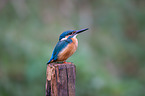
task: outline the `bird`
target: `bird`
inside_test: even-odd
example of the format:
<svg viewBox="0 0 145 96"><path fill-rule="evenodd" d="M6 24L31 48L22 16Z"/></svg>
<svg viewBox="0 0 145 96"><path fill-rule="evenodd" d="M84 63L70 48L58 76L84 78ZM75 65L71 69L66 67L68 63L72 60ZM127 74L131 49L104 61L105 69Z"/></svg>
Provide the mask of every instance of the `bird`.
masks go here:
<svg viewBox="0 0 145 96"><path fill-rule="evenodd" d="M78 41L76 37L78 34L83 32L89 29L90 28L84 28L86 29L76 30L69 30L64 32L59 36L59 40L54 49L52 53L52 55L50 59L47 64L53 63L54 62L58 62L67 63L66 61L69 57L73 55L77 49L78 45Z"/></svg>

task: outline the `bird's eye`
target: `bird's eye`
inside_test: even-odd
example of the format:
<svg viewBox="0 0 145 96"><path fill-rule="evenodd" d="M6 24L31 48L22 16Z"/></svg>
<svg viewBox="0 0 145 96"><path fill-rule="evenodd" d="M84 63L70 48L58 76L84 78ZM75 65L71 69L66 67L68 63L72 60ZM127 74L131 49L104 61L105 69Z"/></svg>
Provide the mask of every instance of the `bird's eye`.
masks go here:
<svg viewBox="0 0 145 96"><path fill-rule="evenodd" d="M77 31L73 31L72 34L73 34Z"/></svg>

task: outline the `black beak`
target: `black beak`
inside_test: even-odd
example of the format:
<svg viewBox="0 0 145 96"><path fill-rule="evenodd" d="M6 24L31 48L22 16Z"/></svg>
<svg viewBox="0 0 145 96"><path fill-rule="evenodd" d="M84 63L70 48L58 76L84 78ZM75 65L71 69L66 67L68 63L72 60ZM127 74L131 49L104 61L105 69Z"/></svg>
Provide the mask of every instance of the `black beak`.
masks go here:
<svg viewBox="0 0 145 96"><path fill-rule="evenodd" d="M81 33L89 29L90 28L84 28L86 29L77 30L76 33L77 34Z"/></svg>

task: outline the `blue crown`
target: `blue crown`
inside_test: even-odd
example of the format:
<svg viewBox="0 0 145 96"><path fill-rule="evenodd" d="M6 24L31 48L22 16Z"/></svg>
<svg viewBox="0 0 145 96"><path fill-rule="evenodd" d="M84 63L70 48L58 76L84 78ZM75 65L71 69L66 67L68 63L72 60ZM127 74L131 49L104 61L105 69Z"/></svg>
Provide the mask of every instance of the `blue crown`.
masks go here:
<svg viewBox="0 0 145 96"><path fill-rule="evenodd" d="M71 33L75 31L76 30L69 30L64 32L60 35L59 40L62 40L60 39L65 38L65 36L73 34Z"/></svg>

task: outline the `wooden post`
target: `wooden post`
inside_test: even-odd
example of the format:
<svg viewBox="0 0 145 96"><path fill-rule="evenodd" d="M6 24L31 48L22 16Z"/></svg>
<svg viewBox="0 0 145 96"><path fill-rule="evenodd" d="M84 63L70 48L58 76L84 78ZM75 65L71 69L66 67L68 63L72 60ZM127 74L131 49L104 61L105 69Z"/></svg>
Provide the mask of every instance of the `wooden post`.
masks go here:
<svg viewBox="0 0 145 96"><path fill-rule="evenodd" d="M47 75L46 84L46 96L75 96L75 86L76 70L75 65L71 63L65 64L60 64L52 63L47 66L47 70L46 75Z"/></svg>

